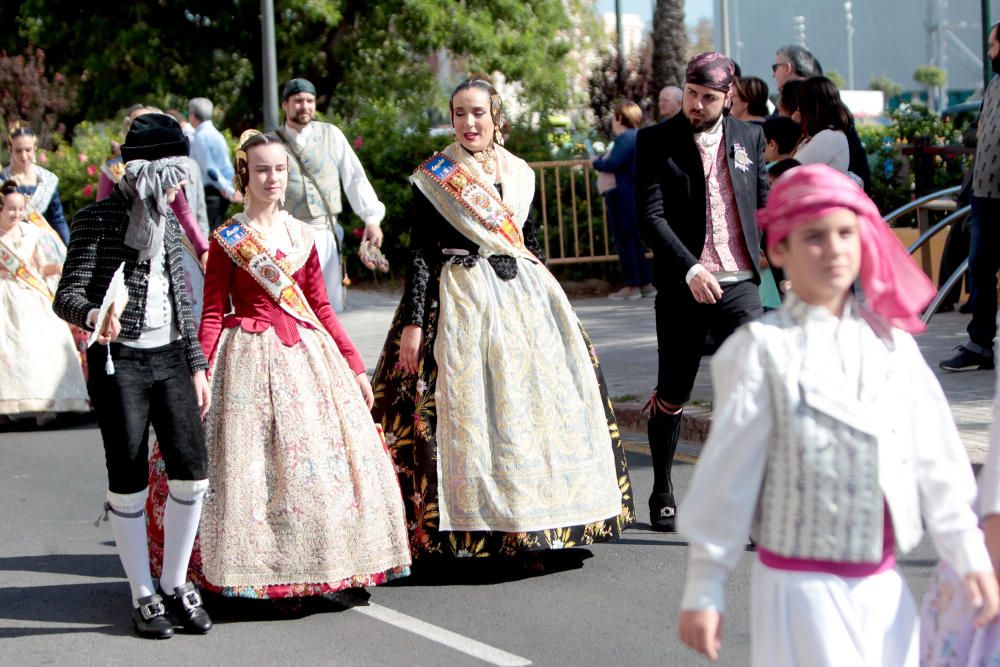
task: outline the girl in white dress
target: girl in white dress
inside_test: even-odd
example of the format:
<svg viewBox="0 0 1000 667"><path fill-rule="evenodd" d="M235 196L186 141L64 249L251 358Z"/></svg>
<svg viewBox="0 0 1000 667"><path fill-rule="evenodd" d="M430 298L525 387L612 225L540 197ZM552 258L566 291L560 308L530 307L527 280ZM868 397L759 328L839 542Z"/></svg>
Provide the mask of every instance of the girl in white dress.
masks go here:
<svg viewBox="0 0 1000 667"><path fill-rule="evenodd" d="M90 407L80 360L70 329L51 310L52 299L62 269L58 259L63 255L55 236L25 221L27 201L12 180L0 186L0 307L0 416L9 418L36 417L41 422L50 418L52 413L89 411Z"/></svg>

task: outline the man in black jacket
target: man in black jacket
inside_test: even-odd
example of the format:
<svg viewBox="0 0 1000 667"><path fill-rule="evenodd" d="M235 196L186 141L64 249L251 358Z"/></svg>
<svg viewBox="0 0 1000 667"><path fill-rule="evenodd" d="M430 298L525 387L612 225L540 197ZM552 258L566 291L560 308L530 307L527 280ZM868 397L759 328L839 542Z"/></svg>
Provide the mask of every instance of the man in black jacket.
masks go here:
<svg viewBox="0 0 1000 667"><path fill-rule="evenodd" d="M681 427L683 405L689 400L708 331L720 344L734 329L762 313L758 294L760 237L755 220L756 210L764 206L768 185L763 153L765 144L761 128L722 115L729 100L734 73L733 61L719 53L704 53L694 57L688 65L681 113L666 122L640 130L638 135L635 178L637 206L643 240L654 253L654 281L657 287L656 310L659 366L657 388L651 400L648 432L654 471L654 488L649 501L652 528L672 532L675 526L675 503L669 474Z"/></svg>
<svg viewBox="0 0 1000 667"><path fill-rule="evenodd" d="M89 330L99 329L99 344L88 351L89 391L103 439L109 480L104 519L110 521L117 548L132 591L132 622L139 636L161 639L173 636L175 622L192 632L206 633L212 624L192 583L186 581L188 563L198 526L203 497L208 487L206 450L201 420L211 404L206 362L198 341L183 276L181 232L169 205L186 178L188 142L176 121L165 114L150 113L136 117L121 148L127 171L108 198L80 210L74 217L65 265L52 308L62 319ZM148 434L152 423L166 463L170 492L165 510L163 570L155 590L151 579L144 512L148 477ZM111 311L98 323L99 309L115 272L122 263L129 300L121 313Z"/></svg>

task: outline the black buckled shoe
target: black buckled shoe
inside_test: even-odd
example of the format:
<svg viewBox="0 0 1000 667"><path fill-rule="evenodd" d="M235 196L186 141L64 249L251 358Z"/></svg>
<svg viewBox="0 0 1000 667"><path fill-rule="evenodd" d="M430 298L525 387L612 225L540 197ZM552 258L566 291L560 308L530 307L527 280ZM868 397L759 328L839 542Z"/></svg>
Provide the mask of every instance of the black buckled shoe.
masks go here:
<svg viewBox="0 0 1000 667"><path fill-rule="evenodd" d="M676 506L673 495L669 493L654 493L649 497L650 519L650 524L653 530L664 532L675 532L676 528Z"/></svg>
<svg viewBox="0 0 1000 667"><path fill-rule="evenodd" d="M206 634L213 626L212 620L203 606L201 595L193 583L189 581L174 589L174 595L165 594L158 586L158 590L163 597L168 614L175 625L179 625L189 632L199 634Z"/></svg>
<svg viewBox="0 0 1000 667"><path fill-rule="evenodd" d="M168 639L174 635L174 630L170 621L166 616L166 610L161 596L155 594L138 599L139 606L133 610L132 621L136 631L140 637L156 639Z"/></svg>

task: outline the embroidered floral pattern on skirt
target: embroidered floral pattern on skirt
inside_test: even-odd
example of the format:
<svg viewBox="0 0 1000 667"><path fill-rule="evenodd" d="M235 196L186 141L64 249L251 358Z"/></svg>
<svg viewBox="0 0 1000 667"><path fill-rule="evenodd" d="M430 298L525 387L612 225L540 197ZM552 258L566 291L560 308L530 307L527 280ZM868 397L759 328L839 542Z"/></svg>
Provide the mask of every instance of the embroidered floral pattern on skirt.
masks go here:
<svg viewBox="0 0 1000 667"><path fill-rule="evenodd" d="M621 499L621 511L617 516L587 524L526 532L475 531L439 531L435 393L437 370L433 352L436 337L439 306L436 302L428 305L423 352L417 375L406 373L399 363L399 342L403 327L402 307L396 314L374 376L373 386L375 397L374 416L382 425L403 493L411 549L414 558L510 556L520 552L574 547L615 539L635 521L632 493L624 451L600 366L589 339L581 326L581 332L590 353L604 406L608 429L608 444L613 451Z"/></svg>
<svg viewBox="0 0 1000 667"><path fill-rule="evenodd" d="M270 329L254 334L235 327L223 333L212 375L213 408L205 424L211 487L206 499L198 545L191 561L192 579L210 589L232 597L275 598L329 593L349 587L375 585L407 574L410 561L399 489L386 449L364 403L353 374L330 340L314 330L301 328L301 343L287 348ZM162 517L167 487L159 457L154 458L150 500L151 558L156 568L162 557Z"/></svg>
<svg viewBox="0 0 1000 667"><path fill-rule="evenodd" d="M1000 665L1000 624L995 621L983 629L976 629L973 624L978 612L969 602L963 581L948 564L942 561L935 569L930 586L922 601L920 611L920 664L926 667L983 667Z"/></svg>

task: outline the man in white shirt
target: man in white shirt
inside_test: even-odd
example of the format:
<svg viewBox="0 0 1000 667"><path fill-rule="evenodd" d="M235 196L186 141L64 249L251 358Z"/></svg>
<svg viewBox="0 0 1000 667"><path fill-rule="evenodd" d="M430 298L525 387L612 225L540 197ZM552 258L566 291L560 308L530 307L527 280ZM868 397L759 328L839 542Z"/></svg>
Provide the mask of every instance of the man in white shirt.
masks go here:
<svg viewBox="0 0 1000 667"><path fill-rule="evenodd" d="M290 154L287 188L283 208L297 219L310 225L315 233L315 242L331 304L338 313L344 308L344 284L340 249L345 234L336 217L342 212L341 186L345 192L353 210L365 223L363 240L377 247L381 246L383 235L380 225L386 211L370 183L360 162L342 131L334 125L313 120L316 109L316 89L310 81L299 78L290 80L282 91L282 108L285 114L285 123L278 131Z"/></svg>

